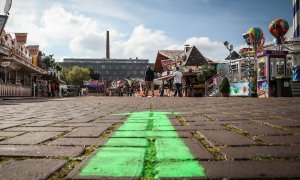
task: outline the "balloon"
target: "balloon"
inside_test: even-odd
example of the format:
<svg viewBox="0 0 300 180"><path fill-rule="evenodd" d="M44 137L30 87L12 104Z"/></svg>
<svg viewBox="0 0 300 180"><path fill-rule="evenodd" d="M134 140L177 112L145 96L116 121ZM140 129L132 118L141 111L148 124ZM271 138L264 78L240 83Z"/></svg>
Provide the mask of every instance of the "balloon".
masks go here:
<svg viewBox="0 0 300 180"><path fill-rule="evenodd" d="M289 29L289 25L287 21L283 19L276 19L272 21L269 26L269 32L276 38L280 38L284 36L288 31Z"/></svg>
<svg viewBox="0 0 300 180"><path fill-rule="evenodd" d="M250 37L250 41L252 45L254 50L257 51L262 45L263 47L264 41L264 37L263 37L264 35L262 29L261 29L257 27L252 27L251 29L250 27L249 33Z"/></svg>

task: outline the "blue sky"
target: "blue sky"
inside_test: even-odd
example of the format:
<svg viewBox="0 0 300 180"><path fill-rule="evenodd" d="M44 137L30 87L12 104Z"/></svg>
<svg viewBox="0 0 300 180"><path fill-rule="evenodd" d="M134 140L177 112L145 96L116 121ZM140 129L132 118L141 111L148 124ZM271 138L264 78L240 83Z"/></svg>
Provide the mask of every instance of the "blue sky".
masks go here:
<svg viewBox="0 0 300 180"><path fill-rule="evenodd" d="M20 0L13 0L10 17L5 30L11 32L28 32L28 44L39 44L42 51L48 54L54 54L58 62L65 57L79 57L100 58L105 57L105 36L106 30L110 30L111 37L111 58L145 58L154 63L158 49L183 49L184 44L195 45L206 56L212 59L224 59L229 53L222 43L226 40L233 44L236 50L244 45L242 34L247 32L249 28L254 26L261 27L264 31L266 42L270 43L273 39L268 31L268 25L273 19L280 18L286 19L292 28L292 21L293 9L291 0L50 0L30 0L26 1ZM2 10L5 0L0 0ZM288 36L293 33L290 31Z"/></svg>

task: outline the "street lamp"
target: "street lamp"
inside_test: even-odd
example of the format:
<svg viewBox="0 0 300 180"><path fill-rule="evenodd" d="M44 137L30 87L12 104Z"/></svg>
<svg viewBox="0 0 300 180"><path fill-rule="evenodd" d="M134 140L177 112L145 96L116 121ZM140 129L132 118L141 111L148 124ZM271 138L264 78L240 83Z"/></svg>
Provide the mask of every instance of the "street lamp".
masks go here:
<svg viewBox="0 0 300 180"><path fill-rule="evenodd" d="M230 52L229 59L230 60L229 67L229 75L230 83L231 81L232 77L231 79L232 73L231 63L232 55L233 46L231 43L231 46L227 40L223 43L229 51Z"/></svg>
<svg viewBox="0 0 300 180"><path fill-rule="evenodd" d="M250 68L251 64L250 55L250 45L251 45L249 32L242 34L243 37L248 46L248 54L247 52L248 59L247 72L248 88L248 96L252 95L251 94L251 90L250 79ZM255 83L257 82L252 82Z"/></svg>

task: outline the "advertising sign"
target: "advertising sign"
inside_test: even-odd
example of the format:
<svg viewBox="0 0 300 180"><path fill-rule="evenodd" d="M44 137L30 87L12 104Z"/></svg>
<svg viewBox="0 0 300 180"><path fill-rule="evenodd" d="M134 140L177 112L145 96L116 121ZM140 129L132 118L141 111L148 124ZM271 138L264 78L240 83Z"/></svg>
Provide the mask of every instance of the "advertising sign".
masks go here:
<svg viewBox="0 0 300 180"><path fill-rule="evenodd" d="M33 57L38 55L39 49L39 45L30 45L26 47L29 52L29 56Z"/></svg>
<svg viewBox="0 0 300 180"><path fill-rule="evenodd" d="M239 83L230 83L230 96L248 96L249 94L249 83L247 82L241 82Z"/></svg>
<svg viewBox="0 0 300 180"><path fill-rule="evenodd" d="M26 44L27 40L27 33L15 33L16 40L19 45L23 45Z"/></svg>
<svg viewBox="0 0 300 180"><path fill-rule="evenodd" d="M269 97L269 90L267 81L258 81L257 88L258 97Z"/></svg>

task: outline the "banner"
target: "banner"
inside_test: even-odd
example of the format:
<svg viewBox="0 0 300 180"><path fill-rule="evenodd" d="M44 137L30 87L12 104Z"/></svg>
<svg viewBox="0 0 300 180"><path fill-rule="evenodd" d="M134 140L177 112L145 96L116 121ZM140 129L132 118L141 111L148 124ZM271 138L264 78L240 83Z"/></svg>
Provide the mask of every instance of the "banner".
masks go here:
<svg viewBox="0 0 300 180"><path fill-rule="evenodd" d="M167 59L165 60L161 60L161 63L164 71L171 71L172 69L173 61L171 59Z"/></svg>
<svg viewBox="0 0 300 180"><path fill-rule="evenodd" d="M39 45L30 45L26 47L29 52L29 56L32 57L38 56L39 49Z"/></svg>
<svg viewBox="0 0 300 180"><path fill-rule="evenodd" d="M4 28L8 18L8 16L2 15L0 15L0 33L1 35L2 31Z"/></svg>
<svg viewBox="0 0 300 180"><path fill-rule="evenodd" d="M17 44L22 45L26 44L27 40L27 33L15 33L15 37L16 37Z"/></svg>

